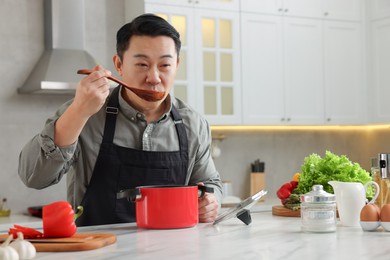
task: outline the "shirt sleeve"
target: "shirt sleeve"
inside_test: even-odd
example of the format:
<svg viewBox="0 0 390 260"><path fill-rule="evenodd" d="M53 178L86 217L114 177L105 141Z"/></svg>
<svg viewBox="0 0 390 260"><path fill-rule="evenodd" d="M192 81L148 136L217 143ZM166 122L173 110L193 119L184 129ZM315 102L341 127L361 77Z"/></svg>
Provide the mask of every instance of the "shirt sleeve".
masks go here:
<svg viewBox="0 0 390 260"><path fill-rule="evenodd" d="M68 171L76 157L77 146L77 142L65 147L59 147L54 144L54 129L55 123L58 118L68 106L64 106L59 109L54 117L48 119L42 131L31 139L23 148L19 156L19 163L18 172L19 176L25 185L31 188L42 189L51 185L58 183L66 172Z"/></svg>
<svg viewBox="0 0 390 260"><path fill-rule="evenodd" d="M203 182L207 186L214 188L214 194L220 205L222 201L222 182L219 174L216 168L213 160L211 156L210 148L211 142L211 131L207 121L202 117L199 132L199 144L198 149L196 153L194 165L190 180L190 183L194 183Z"/></svg>

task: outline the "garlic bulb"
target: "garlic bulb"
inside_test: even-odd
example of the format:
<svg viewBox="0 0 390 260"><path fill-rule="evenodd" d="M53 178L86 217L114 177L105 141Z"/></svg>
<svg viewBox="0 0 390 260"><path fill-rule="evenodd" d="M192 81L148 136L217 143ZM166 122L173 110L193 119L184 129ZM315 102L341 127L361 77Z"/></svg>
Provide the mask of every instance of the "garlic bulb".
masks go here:
<svg viewBox="0 0 390 260"><path fill-rule="evenodd" d="M23 233L19 232L18 233L18 238L12 242L11 242L9 246L15 249L19 255L19 259L31 259L35 258L36 254L36 250L32 243L26 240L24 240Z"/></svg>
<svg viewBox="0 0 390 260"><path fill-rule="evenodd" d="M11 239L12 241L13 236L11 234L1 246L0 244L0 260L19 260L19 256L17 252L13 247L9 246Z"/></svg>

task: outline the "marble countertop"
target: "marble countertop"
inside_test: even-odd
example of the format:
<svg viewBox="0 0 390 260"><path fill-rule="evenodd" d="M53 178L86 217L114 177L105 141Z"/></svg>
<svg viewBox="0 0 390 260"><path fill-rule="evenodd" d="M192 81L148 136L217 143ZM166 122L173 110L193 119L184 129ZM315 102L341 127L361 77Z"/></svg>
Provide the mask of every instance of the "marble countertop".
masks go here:
<svg viewBox="0 0 390 260"><path fill-rule="evenodd" d="M301 218L272 216L270 205L261 205L255 207L252 213L252 223L247 226L236 218L231 219L214 226L208 223L201 223L193 228L165 230L151 230L137 228L136 223L85 227L78 228L79 233L114 233L117 237L117 243L99 249L81 252L51 253L38 253L36 259L78 259L236 259L317 259L390 259L390 247L386 246L390 238L390 232L386 232L381 229L375 232L365 232L359 227L342 227L339 222L335 233L305 233L301 231Z"/></svg>

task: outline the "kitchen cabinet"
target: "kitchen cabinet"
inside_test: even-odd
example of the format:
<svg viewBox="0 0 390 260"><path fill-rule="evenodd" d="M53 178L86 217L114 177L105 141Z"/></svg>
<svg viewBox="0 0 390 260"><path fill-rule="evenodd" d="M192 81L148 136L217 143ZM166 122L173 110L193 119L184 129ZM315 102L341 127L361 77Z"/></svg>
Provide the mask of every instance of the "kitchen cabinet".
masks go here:
<svg viewBox="0 0 390 260"><path fill-rule="evenodd" d="M159 4L165 4L169 6L195 7L211 9L224 10L228 10L237 11L239 7L239 1L241 0L145 0L146 3Z"/></svg>
<svg viewBox="0 0 390 260"><path fill-rule="evenodd" d="M390 16L390 1L388 0L370 0L366 2L368 2L369 10L370 10L369 13L371 19L374 20L378 19L389 18Z"/></svg>
<svg viewBox="0 0 390 260"><path fill-rule="evenodd" d="M127 17L134 17L142 12L156 13L174 25L181 35L182 44L181 59L176 81L173 88L172 94L191 105L207 119L210 124L241 124L241 100L240 77L239 71L240 67L239 17L238 6L236 11L216 10L211 10L195 5L189 5L185 6L149 3L147 1L142 5L137 1L126 1ZM223 7L225 1L218 4ZM138 5L138 12L133 10ZM228 5L234 1L227 1Z"/></svg>
<svg viewBox="0 0 390 260"><path fill-rule="evenodd" d="M319 75L322 70L321 52L322 48L321 35L321 25L319 21L295 18L284 18L250 14L242 14L241 26L242 32L242 58L243 120L244 124L304 124L319 123L323 121L323 99L322 80Z"/></svg>
<svg viewBox="0 0 390 260"><path fill-rule="evenodd" d="M332 21L313 19L276 16L248 13L242 13L241 20L242 46L242 82L243 104L243 124L324 124L362 123L366 118L362 116L365 107L362 96L364 92L363 78L361 23Z"/></svg>
<svg viewBox="0 0 390 260"><path fill-rule="evenodd" d="M390 65L390 18L378 20L371 23L371 37L372 65L372 77L370 83L373 87L373 93L368 93L372 96L370 104L372 107L372 118L374 123L389 123L390 119L390 104L389 100L390 94L390 75L389 71Z"/></svg>
<svg viewBox="0 0 390 260"><path fill-rule="evenodd" d="M364 65L365 56L364 54L362 28L360 23L331 21L325 21L323 25L324 49L324 78L325 100L325 117L326 123L333 124L360 124L367 123L367 102L365 92L366 79Z"/></svg>
<svg viewBox="0 0 390 260"><path fill-rule="evenodd" d="M248 12L252 12L266 14L291 16L311 18L332 19L352 21L361 21L363 6L362 0L260 0L242 0L240 5L241 11Z"/></svg>

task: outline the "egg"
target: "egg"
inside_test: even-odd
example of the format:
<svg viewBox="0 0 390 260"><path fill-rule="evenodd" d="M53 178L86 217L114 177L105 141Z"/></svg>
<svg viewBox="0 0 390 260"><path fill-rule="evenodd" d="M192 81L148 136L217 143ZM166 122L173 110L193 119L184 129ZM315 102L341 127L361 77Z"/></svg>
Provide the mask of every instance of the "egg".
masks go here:
<svg viewBox="0 0 390 260"><path fill-rule="evenodd" d="M379 221L380 219L380 210L378 206L372 203L369 203L363 207L360 213L360 221L368 222L371 221ZM390 203L389 205L389 213L390 213ZM390 214L389 214L389 218L390 218Z"/></svg>
<svg viewBox="0 0 390 260"><path fill-rule="evenodd" d="M390 222L390 204L385 204L382 208L380 213L380 217L382 222Z"/></svg>

